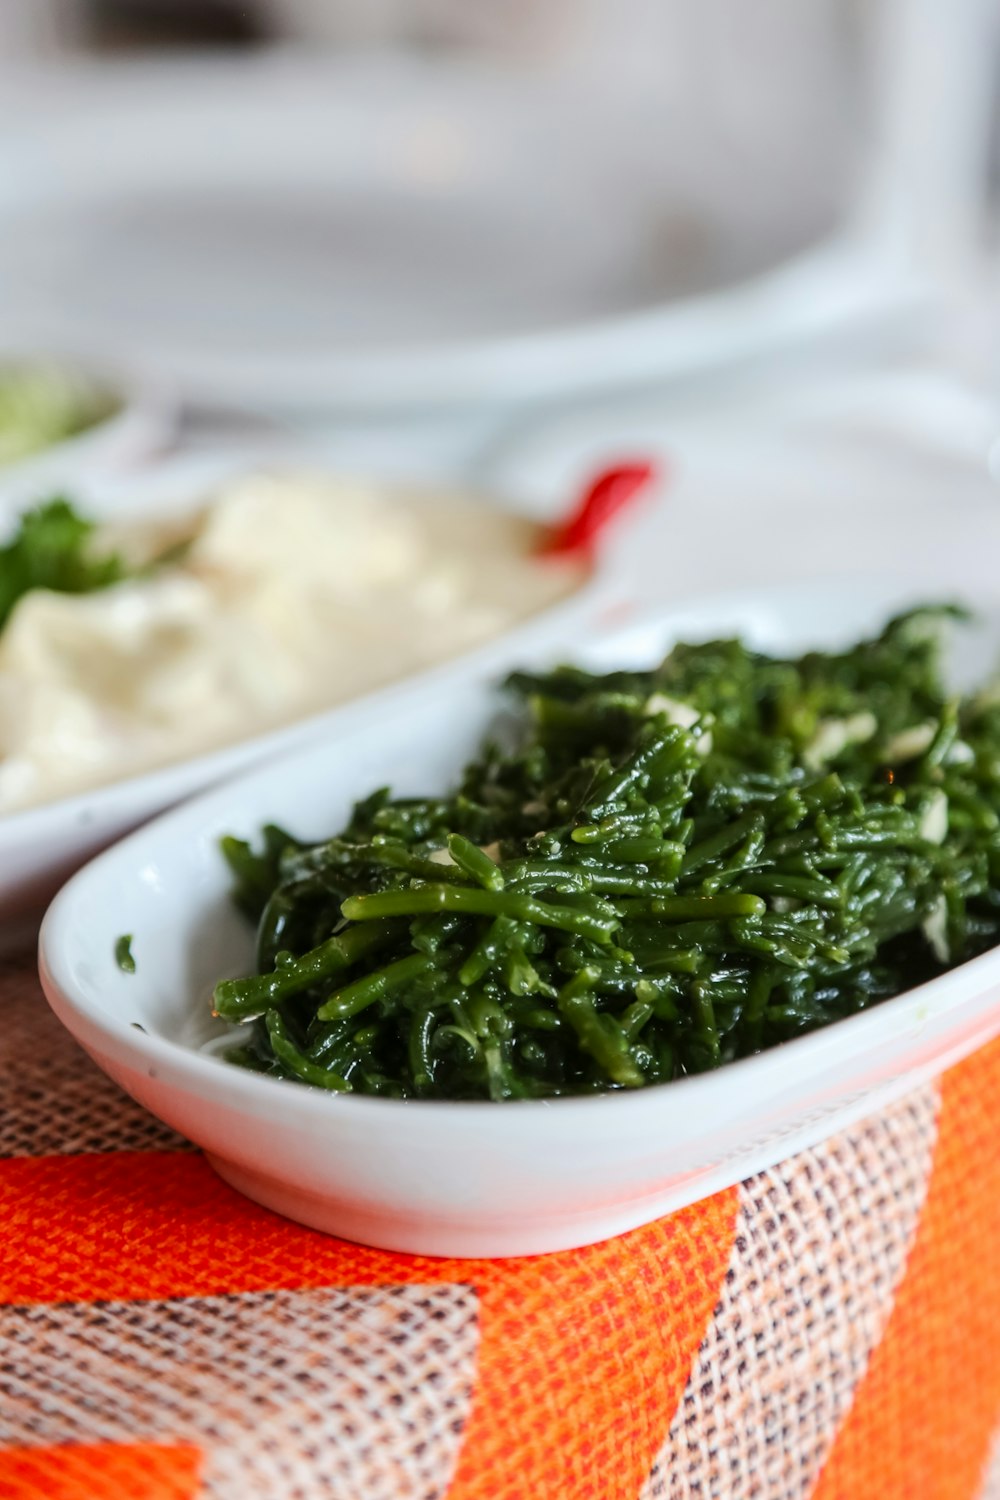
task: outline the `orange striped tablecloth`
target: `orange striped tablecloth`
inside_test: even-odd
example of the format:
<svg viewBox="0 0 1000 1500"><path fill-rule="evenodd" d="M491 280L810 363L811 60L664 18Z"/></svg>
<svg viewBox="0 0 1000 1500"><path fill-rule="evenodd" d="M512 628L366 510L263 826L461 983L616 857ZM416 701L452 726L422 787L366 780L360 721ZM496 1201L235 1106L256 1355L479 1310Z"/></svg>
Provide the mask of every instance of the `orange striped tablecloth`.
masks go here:
<svg viewBox="0 0 1000 1500"><path fill-rule="evenodd" d="M49 1014L29 963L0 968L0 1496L5 1500L192 1500L320 1500L654 1500L1000 1500L1000 1043L860 1126L700 1204L603 1246L519 1262L445 1261L366 1250L299 1227L245 1201L213 1176L198 1153L131 1103L91 1065Z"/></svg>

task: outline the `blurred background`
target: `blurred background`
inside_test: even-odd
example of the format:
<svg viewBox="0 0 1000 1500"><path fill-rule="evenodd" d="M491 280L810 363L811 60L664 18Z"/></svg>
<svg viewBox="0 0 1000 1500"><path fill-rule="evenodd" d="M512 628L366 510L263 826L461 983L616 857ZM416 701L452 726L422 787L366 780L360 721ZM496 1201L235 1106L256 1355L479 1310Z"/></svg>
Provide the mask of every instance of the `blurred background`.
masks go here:
<svg viewBox="0 0 1000 1500"><path fill-rule="evenodd" d="M992 284L997 172L996 85L1000 5L990 0L644 0L4 0L0 8L0 327L10 348L49 348L136 365L174 389L196 429L248 421L343 435L416 433L457 464L548 413L638 400L714 401L739 380L794 388L803 376L929 360L984 389L993 382Z"/></svg>

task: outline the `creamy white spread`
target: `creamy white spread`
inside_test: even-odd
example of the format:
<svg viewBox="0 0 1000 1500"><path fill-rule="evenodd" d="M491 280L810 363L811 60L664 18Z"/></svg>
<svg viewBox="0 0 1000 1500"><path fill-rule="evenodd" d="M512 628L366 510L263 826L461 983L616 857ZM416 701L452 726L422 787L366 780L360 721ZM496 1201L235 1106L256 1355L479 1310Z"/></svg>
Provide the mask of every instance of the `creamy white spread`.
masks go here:
<svg viewBox="0 0 1000 1500"><path fill-rule="evenodd" d="M470 648L544 607L580 584L580 570L529 556L536 532L530 523L479 504L400 497L370 486L303 474L262 474L229 483L180 533L191 540L179 561L96 593L74 596L39 590L23 596L0 636L0 811L11 811L199 753L308 715ZM178 525L134 524L102 527L97 543L114 545L133 558L152 555Z"/></svg>

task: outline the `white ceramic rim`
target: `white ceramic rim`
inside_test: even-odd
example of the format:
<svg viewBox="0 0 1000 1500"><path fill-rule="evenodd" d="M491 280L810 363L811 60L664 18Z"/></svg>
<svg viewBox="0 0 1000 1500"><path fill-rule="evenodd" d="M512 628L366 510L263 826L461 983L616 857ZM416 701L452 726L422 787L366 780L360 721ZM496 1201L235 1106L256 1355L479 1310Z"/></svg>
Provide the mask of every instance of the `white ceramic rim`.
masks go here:
<svg viewBox="0 0 1000 1500"><path fill-rule="evenodd" d="M849 230L759 276L707 293L617 316L540 332L366 354L274 357L256 362L192 350L185 358L163 359L161 368L194 399L278 415L334 413L350 417L422 415L479 408L488 403L517 413L534 401L598 396L650 383L718 372L836 337L868 347L896 323L911 322L932 296L925 280L897 262L894 256Z"/></svg>
<svg viewBox="0 0 1000 1500"><path fill-rule="evenodd" d="M328 1117L328 1110L393 1113L412 1120L414 1108L427 1120L436 1115L453 1121L508 1109L542 1118L554 1111L570 1121L582 1111L614 1107L622 1119L648 1112L650 1101L666 1089L693 1100L723 1076L753 1083L761 1097L766 1097L769 1080L798 1059L829 1049L829 1040L849 1028L851 1037L863 1041L869 1032L878 1034L903 1011L920 1011L929 997L961 998L973 985L982 990L1000 982L1000 945L931 980L865 1010L713 1071L636 1089L538 1099L486 1100L389 1099L352 1093L343 1094L294 1083L295 1111L318 1120ZM39 935L39 972L47 999L61 1020L64 1012L79 1016L121 1055L152 1063L163 1062L193 1081L218 1082L223 1067L227 1098L240 1102L279 1105L278 1114L286 1113L290 1082L229 1065L193 1049L146 1032L92 1005L79 994L57 957L71 931L73 886L87 871L88 865L65 885L47 910ZM94 864L140 837L146 830L140 828L90 863ZM185 807L198 806L200 796Z"/></svg>

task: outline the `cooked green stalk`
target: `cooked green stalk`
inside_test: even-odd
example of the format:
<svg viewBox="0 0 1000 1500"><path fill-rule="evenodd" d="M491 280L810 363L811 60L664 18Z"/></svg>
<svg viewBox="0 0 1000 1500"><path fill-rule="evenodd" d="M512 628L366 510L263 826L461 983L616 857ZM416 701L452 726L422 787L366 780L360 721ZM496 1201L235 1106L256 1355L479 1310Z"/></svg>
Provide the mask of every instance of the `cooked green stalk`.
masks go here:
<svg viewBox="0 0 1000 1500"><path fill-rule="evenodd" d="M778 661L731 641L679 646L654 670L596 675L571 667L510 679L521 704L521 740L512 752L488 743L449 795L396 800L384 789L360 803L340 836L308 849L271 827L260 855L235 839L225 842L241 906L259 922L260 973L217 986L217 1011L248 1023L241 1063L332 1089L423 1098L528 1098L636 1087L719 1066L866 1008L992 945L1000 939L1000 698L989 694L957 703L942 686L938 660L940 610L913 612L850 650Z"/></svg>
<svg viewBox="0 0 1000 1500"><path fill-rule="evenodd" d="M132 974L136 973L136 963L131 949L132 939L132 934L123 934L117 939L114 952L117 966L123 973Z"/></svg>

